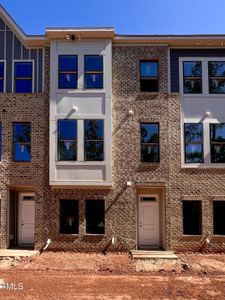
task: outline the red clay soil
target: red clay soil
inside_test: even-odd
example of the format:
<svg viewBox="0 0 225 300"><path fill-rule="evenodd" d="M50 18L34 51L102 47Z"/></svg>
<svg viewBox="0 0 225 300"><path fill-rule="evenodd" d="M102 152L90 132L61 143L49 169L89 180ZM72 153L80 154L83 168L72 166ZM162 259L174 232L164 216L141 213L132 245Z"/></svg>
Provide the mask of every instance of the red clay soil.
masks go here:
<svg viewBox="0 0 225 300"><path fill-rule="evenodd" d="M0 289L0 299L24 299L22 300L31 299L64 300L75 299L81 300L84 299L152 299L201 299L205 300L216 299L225 299L225 255L218 255L184 254L180 255L180 270L171 269L166 271L162 264L158 272L136 272L133 260L126 254L106 254L108 255L94 254L54 253L49 252L33 259L21 262L15 267L5 270L0 271L0 279L3 279L5 283L14 283L14 288L18 288L20 282L23 286L23 289Z"/></svg>

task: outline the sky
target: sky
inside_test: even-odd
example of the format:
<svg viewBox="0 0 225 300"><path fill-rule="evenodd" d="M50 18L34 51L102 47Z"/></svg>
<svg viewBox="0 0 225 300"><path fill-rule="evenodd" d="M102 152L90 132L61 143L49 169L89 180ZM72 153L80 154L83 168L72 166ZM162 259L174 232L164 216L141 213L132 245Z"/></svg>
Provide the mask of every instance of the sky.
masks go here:
<svg viewBox="0 0 225 300"><path fill-rule="evenodd" d="M225 34L225 0L153 0L75 0L0 0L0 3L27 34L44 34L46 27L77 27L114 26L117 34L208 34Z"/></svg>

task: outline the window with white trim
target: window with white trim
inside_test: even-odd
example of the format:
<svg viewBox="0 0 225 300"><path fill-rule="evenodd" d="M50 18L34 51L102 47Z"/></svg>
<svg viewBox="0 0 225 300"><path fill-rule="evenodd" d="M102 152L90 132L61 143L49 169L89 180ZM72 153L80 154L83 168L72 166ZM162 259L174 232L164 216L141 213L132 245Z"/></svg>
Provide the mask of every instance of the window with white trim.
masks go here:
<svg viewBox="0 0 225 300"><path fill-rule="evenodd" d="M33 64L32 62L24 61L22 62L14 62L14 92L17 93L32 93L33 89Z"/></svg>

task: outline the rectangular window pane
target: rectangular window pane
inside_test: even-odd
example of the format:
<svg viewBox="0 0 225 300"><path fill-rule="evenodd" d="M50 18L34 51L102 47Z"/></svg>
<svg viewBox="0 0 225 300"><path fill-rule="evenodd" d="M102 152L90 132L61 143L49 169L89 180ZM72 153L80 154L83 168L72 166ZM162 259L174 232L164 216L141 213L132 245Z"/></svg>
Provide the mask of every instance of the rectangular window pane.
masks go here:
<svg viewBox="0 0 225 300"><path fill-rule="evenodd" d="M31 93L32 91L32 77L33 69L32 62L15 62L14 65L14 91L17 93Z"/></svg>
<svg viewBox="0 0 225 300"><path fill-rule="evenodd" d="M85 160L88 161L100 161L104 160L104 121L102 120L84 120L84 129L85 149Z"/></svg>
<svg viewBox="0 0 225 300"><path fill-rule="evenodd" d="M0 62L0 93L4 92L4 63L2 62Z"/></svg>
<svg viewBox="0 0 225 300"><path fill-rule="evenodd" d="M89 234L104 234L105 232L105 205L104 200L86 200L86 233Z"/></svg>
<svg viewBox="0 0 225 300"><path fill-rule="evenodd" d="M209 93L216 93L221 94L225 93L225 62L221 61L216 61L218 62L210 62L208 63L209 77Z"/></svg>
<svg viewBox="0 0 225 300"><path fill-rule="evenodd" d="M60 234L78 234L79 232L79 202L75 200L60 200Z"/></svg>
<svg viewBox="0 0 225 300"><path fill-rule="evenodd" d="M213 220L214 230L214 234L219 235L225 235L225 217L224 219L225 211L225 201L213 201Z"/></svg>
<svg viewBox="0 0 225 300"><path fill-rule="evenodd" d="M14 138L14 161L28 162L31 161L31 125L28 123L15 123L13 124Z"/></svg>
<svg viewBox="0 0 225 300"><path fill-rule="evenodd" d="M59 89L76 89L77 87L78 73L78 62L77 55L60 55L59 58Z"/></svg>
<svg viewBox="0 0 225 300"><path fill-rule="evenodd" d="M202 93L202 66L201 62L195 62L191 61L193 62L183 62L183 79L184 89L184 93Z"/></svg>
<svg viewBox="0 0 225 300"><path fill-rule="evenodd" d="M211 162L214 163L225 163L225 123L222 123L218 124L210 124L210 128L211 146Z"/></svg>
<svg viewBox="0 0 225 300"><path fill-rule="evenodd" d="M159 162L159 124L146 123L142 123L140 124L141 134L141 161L144 162Z"/></svg>
<svg viewBox="0 0 225 300"><path fill-rule="evenodd" d="M202 220L201 205L201 201L183 201L183 234L188 235L201 235L202 233Z"/></svg>
<svg viewBox="0 0 225 300"><path fill-rule="evenodd" d="M85 55L84 60L85 75L84 82L84 88L88 89L90 88L95 89L99 89L103 88L103 56L101 55Z"/></svg>
<svg viewBox="0 0 225 300"><path fill-rule="evenodd" d="M77 158L77 121L75 120L58 120L58 159L61 160L76 160Z"/></svg>
<svg viewBox="0 0 225 300"><path fill-rule="evenodd" d="M103 72L103 56L99 55L85 55L85 72L87 71L91 72L100 71L98 72Z"/></svg>
<svg viewBox="0 0 225 300"><path fill-rule="evenodd" d="M2 124L0 121L0 162L2 158Z"/></svg>
<svg viewBox="0 0 225 300"><path fill-rule="evenodd" d="M203 124L201 123L185 123L184 126L184 132L185 152L185 163L203 163L204 161L203 146Z"/></svg>
<svg viewBox="0 0 225 300"><path fill-rule="evenodd" d="M158 75L158 62L156 61L141 61L140 64L140 90L143 92L158 92L159 88Z"/></svg>

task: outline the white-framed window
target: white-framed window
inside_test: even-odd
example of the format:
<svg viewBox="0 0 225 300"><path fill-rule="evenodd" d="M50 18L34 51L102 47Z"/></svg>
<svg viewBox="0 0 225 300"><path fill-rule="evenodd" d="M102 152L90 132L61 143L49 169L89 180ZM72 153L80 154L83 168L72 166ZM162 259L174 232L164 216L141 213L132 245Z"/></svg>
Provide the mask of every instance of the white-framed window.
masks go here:
<svg viewBox="0 0 225 300"><path fill-rule="evenodd" d="M179 62L180 92L186 96L202 96L221 95L225 94L225 57L180 57Z"/></svg>
<svg viewBox="0 0 225 300"><path fill-rule="evenodd" d="M13 63L13 92L16 93L33 93L34 89L34 61L32 60L14 60Z"/></svg>
<svg viewBox="0 0 225 300"><path fill-rule="evenodd" d="M0 93L4 93L5 92L6 76L6 64L4 60L0 60Z"/></svg>

